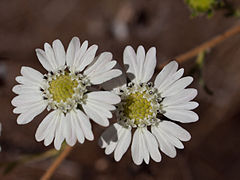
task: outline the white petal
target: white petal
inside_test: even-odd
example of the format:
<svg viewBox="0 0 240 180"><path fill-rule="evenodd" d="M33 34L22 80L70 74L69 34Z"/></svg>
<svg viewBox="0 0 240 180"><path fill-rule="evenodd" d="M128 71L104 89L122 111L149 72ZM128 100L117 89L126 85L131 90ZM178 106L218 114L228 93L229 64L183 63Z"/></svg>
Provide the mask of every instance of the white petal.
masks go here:
<svg viewBox="0 0 240 180"><path fill-rule="evenodd" d="M197 90L196 89L188 88L183 90L179 93L173 96L168 97L164 98L164 100L162 102L163 106L168 106L181 104L186 103L190 101L194 98L195 98L197 94Z"/></svg>
<svg viewBox="0 0 240 180"><path fill-rule="evenodd" d="M112 118L112 113L106 108L108 107L103 105L105 104L101 104L101 106L100 106L94 103L94 101L88 101L87 99L87 106L90 107L103 116L107 117L108 118Z"/></svg>
<svg viewBox="0 0 240 180"><path fill-rule="evenodd" d="M25 66L21 67L21 74L26 78L34 82L38 82L39 84L42 83L43 79L43 75L38 71L34 69L29 67L23 67Z"/></svg>
<svg viewBox="0 0 240 180"><path fill-rule="evenodd" d="M79 122L79 120L76 114L76 112L72 112L71 114L70 112L70 116L73 123L73 128L75 129L73 129L76 135L76 137L79 143L81 143L81 144L85 141L85 137L83 131Z"/></svg>
<svg viewBox="0 0 240 180"><path fill-rule="evenodd" d="M178 63L176 61L172 61L166 65L157 76L154 83L156 88L161 88L161 86L165 81L169 81L169 78L177 71L178 67Z"/></svg>
<svg viewBox="0 0 240 180"><path fill-rule="evenodd" d="M184 123L189 123L198 121L199 119L198 115L194 112L193 111L183 110L179 110L169 109L165 108L166 113L163 114L163 115L172 120L177 121Z"/></svg>
<svg viewBox="0 0 240 180"><path fill-rule="evenodd" d="M42 83L41 85L39 82L28 79L22 76L17 76L16 79L17 82L19 83L27 86L38 87L40 91L40 87L42 87Z"/></svg>
<svg viewBox="0 0 240 180"><path fill-rule="evenodd" d="M177 138L173 136L170 134L169 134L163 130L161 132L163 136L164 136L166 140L174 146L179 149L183 149L184 147L184 146L181 141Z"/></svg>
<svg viewBox="0 0 240 180"><path fill-rule="evenodd" d="M154 135L156 138L159 144L159 146L162 152L163 152L170 157L173 158L176 156L176 150L172 144L168 142L164 136L163 135L160 128L159 128L155 126L151 126L151 130Z"/></svg>
<svg viewBox="0 0 240 180"><path fill-rule="evenodd" d="M50 64L46 56L46 53L41 49L37 49L35 50L38 58L43 67L48 71L52 71L53 69L52 65Z"/></svg>
<svg viewBox="0 0 240 180"><path fill-rule="evenodd" d="M192 77L185 77L183 78L182 78L178 80L166 89L162 94L163 97L171 96L176 94L180 92L190 84L192 83L193 79Z"/></svg>
<svg viewBox="0 0 240 180"><path fill-rule="evenodd" d="M117 130L118 132L121 127L122 129L121 125L117 124L119 123L114 123L114 124L108 127L102 134L99 139L98 143L101 148L105 148L109 145L111 141L115 141L114 142L118 141L117 132Z"/></svg>
<svg viewBox="0 0 240 180"><path fill-rule="evenodd" d="M143 128L143 134L145 142L146 145L151 157L154 161L159 162L161 161L161 155L158 149L158 144L155 138L147 129L148 128Z"/></svg>
<svg viewBox="0 0 240 180"><path fill-rule="evenodd" d="M105 127L109 125L109 122L107 118L101 114L101 112L96 111L94 107L90 105L86 104L87 105L83 105L83 108L86 113L88 116L89 117L95 122L100 125Z"/></svg>
<svg viewBox="0 0 240 180"><path fill-rule="evenodd" d="M122 73L121 71L117 69L115 69L105 72L98 76L89 77L90 80L92 84L100 84L107 81L112 79L121 75Z"/></svg>
<svg viewBox="0 0 240 180"><path fill-rule="evenodd" d="M114 135L111 139L111 140L106 147L105 152L106 155L108 155L112 153L115 149L119 140L122 136L124 132L124 130L122 126L117 124L116 122L114 125L114 127L116 127L117 132L114 134L112 135Z"/></svg>
<svg viewBox="0 0 240 180"><path fill-rule="evenodd" d="M129 129L123 127L123 133L121 137L119 137L120 139L118 141L114 154L114 158L116 161L120 161L120 160L127 150L130 144L131 140L131 131L130 127Z"/></svg>
<svg viewBox="0 0 240 180"><path fill-rule="evenodd" d="M53 46L53 50L55 55L56 62L58 67L63 67L65 64L66 55L65 52L64 47L60 40L56 39L58 40L54 40L52 46Z"/></svg>
<svg viewBox="0 0 240 180"><path fill-rule="evenodd" d="M58 68L54 53L52 47L51 48L50 44L46 43L44 44L44 48L46 55L46 57L49 63L49 65L50 63L52 68L53 66L53 71L54 71Z"/></svg>
<svg viewBox="0 0 240 180"><path fill-rule="evenodd" d="M139 79L137 80L143 80L144 76L144 72L146 71L143 70L144 68L145 55L145 51L143 47L143 46L140 45L137 50L137 57L138 69L139 67L138 71L138 75Z"/></svg>
<svg viewBox="0 0 240 180"><path fill-rule="evenodd" d="M142 155L144 160L146 164L150 164L149 163L150 158L148 149L147 145L145 141L144 134L144 130L146 130L146 128L137 128L140 129L140 138L141 142L140 144L140 148L142 151Z"/></svg>
<svg viewBox="0 0 240 180"><path fill-rule="evenodd" d="M77 115L78 119L79 122L82 130L84 134L84 135L86 138L87 139L92 141L94 138L92 131L92 129L89 118L81 111L80 110L76 110L76 114L74 115Z"/></svg>
<svg viewBox="0 0 240 180"><path fill-rule="evenodd" d="M129 78L129 79L134 81L134 79L136 80L141 79L138 76L139 72L138 74L139 67L138 66L136 54L134 50L131 46L127 46L124 50L123 56L123 60L127 74L127 75Z"/></svg>
<svg viewBox="0 0 240 180"><path fill-rule="evenodd" d="M87 101L90 103L96 105L94 106L102 107L106 110L111 111L115 110L117 108L115 106L108 103L103 102L98 100L88 98Z"/></svg>
<svg viewBox="0 0 240 180"><path fill-rule="evenodd" d="M123 86L124 85L126 85L126 80L127 78L125 74L122 70L121 66L117 63L115 67L115 69L118 69L123 72L122 73L121 75L110 80L105 82L102 85L101 83L101 87L104 87L102 88L109 91L114 90L112 91L117 92L119 88Z"/></svg>
<svg viewBox="0 0 240 180"><path fill-rule="evenodd" d="M151 78L154 72L156 65L156 49L157 48L153 47L149 49L146 55L146 57L143 68L143 79L140 80L143 82L148 82Z"/></svg>
<svg viewBox="0 0 240 180"><path fill-rule="evenodd" d="M168 121L161 121L163 122L159 123L159 127L168 133L174 136L182 141L188 141L192 138L191 137L190 133L175 123Z"/></svg>
<svg viewBox="0 0 240 180"><path fill-rule="evenodd" d="M138 127L133 136L132 146L131 144L131 150L132 158L134 162L136 165L140 165L142 163L143 159L143 155L142 152L143 154L142 144L141 133L139 128Z"/></svg>
<svg viewBox="0 0 240 180"><path fill-rule="evenodd" d="M84 41L81 46L81 47L77 49L75 57L74 63L72 67L74 70L74 72L76 68L79 67L82 61L83 56L85 55L88 48L88 41Z"/></svg>
<svg viewBox="0 0 240 180"><path fill-rule="evenodd" d="M112 53L108 52L103 52L105 53L101 53L98 57L97 56L94 60L86 69L84 72L84 76L85 75L90 77L95 75L96 74L100 74L98 73L99 71L101 72L102 68L109 62L112 60Z"/></svg>
<svg viewBox="0 0 240 180"><path fill-rule="evenodd" d="M167 109L181 109L188 110L192 110L198 107L200 105L196 102L192 101L189 102L180 104L168 106Z"/></svg>
<svg viewBox="0 0 240 180"><path fill-rule="evenodd" d="M90 99L97 100L101 102L112 104L116 104L120 102L121 100L121 98L115 94L111 92L105 91L94 91L96 92L92 92L87 94L89 100Z"/></svg>
<svg viewBox="0 0 240 180"><path fill-rule="evenodd" d="M44 100L43 99L43 98L41 94L40 93L38 94L21 94L13 98L13 100L11 102L13 106L17 106L30 105L33 103L39 102Z"/></svg>
<svg viewBox="0 0 240 180"><path fill-rule="evenodd" d="M45 109L47 105L47 102L42 100L41 101L37 101L32 103L26 104L21 105L16 107L13 111L13 113L17 114L24 113L32 109L36 109L36 108L41 106L45 104Z"/></svg>
<svg viewBox="0 0 240 180"><path fill-rule="evenodd" d="M94 60L95 55L98 48L98 46L97 45L93 45L89 47L86 52L81 59L76 67L76 71L79 71L80 72L88 65Z"/></svg>
<svg viewBox="0 0 240 180"><path fill-rule="evenodd" d="M66 119L65 115L62 113L61 112L58 120L58 123L56 129L55 135L54 144L55 149L60 150L62 142L64 141L64 135L63 137L64 132L64 128Z"/></svg>
<svg viewBox="0 0 240 180"><path fill-rule="evenodd" d="M46 107L46 103L42 102L44 103L39 104L39 106L35 106L34 108L29 109L29 111L27 111L19 115L17 119L17 123L20 124L26 124L30 122L38 115L43 112Z"/></svg>
<svg viewBox="0 0 240 180"><path fill-rule="evenodd" d="M58 116L59 112L57 110L53 110L55 111L50 112L43 120L38 127L36 133L35 132L35 137L37 141L42 141L46 136L49 132L50 131L56 132L54 128L48 128L53 126L50 125L54 125L54 123Z"/></svg>
<svg viewBox="0 0 240 180"><path fill-rule="evenodd" d="M67 120L65 124L64 131L64 135L66 139L67 144L71 146L73 146L76 142L77 140L75 132L75 126L74 121L71 116L71 113L73 113L73 110L71 111L70 112L66 114L66 120Z"/></svg>
<svg viewBox="0 0 240 180"><path fill-rule="evenodd" d="M19 85L18 85L15 85L12 89L12 91L16 94L39 94L40 92L40 88L36 86Z"/></svg>
<svg viewBox="0 0 240 180"><path fill-rule="evenodd" d="M78 50L80 47L80 41L78 37L73 37L69 44L68 49L67 47L66 60L67 66L69 66L72 71L72 69L76 58L76 54Z"/></svg>

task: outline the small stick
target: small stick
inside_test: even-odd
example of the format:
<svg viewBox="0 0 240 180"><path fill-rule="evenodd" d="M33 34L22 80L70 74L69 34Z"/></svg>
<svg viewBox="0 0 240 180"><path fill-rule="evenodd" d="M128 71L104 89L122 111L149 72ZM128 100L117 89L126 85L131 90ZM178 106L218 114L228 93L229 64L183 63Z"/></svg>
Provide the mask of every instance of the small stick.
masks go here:
<svg viewBox="0 0 240 180"><path fill-rule="evenodd" d="M71 151L73 148L67 145L63 151L61 153L55 160L47 170L43 176L42 176L40 180L49 180L55 171L59 166L61 163L67 156Z"/></svg>
<svg viewBox="0 0 240 180"><path fill-rule="evenodd" d="M225 32L213 38L208 41L207 41L196 47L185 53L179 55L174 59L180 63L182 63L196 56L201 52L205 51L206 50L214 47L223 41L239 33L240 33L240 24L229 29ZM168 63L164 63L159 66L159 69L161 69Z"/></svg>

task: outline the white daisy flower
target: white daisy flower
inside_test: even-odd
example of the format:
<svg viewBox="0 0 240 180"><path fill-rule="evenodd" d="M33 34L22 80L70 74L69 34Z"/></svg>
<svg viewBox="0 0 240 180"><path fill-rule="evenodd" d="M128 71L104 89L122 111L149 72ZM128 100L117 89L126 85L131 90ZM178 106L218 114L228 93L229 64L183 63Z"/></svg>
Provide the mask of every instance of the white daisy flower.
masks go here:
<svg viewBox="0 0 240 180"><path fill-rule="evenodd" d="M114 160L119 161L127 150L132 140L131 150L132 158L135 164L140 165L144 160L147 165L151 157L155 162L161 162L161 156L159 149L171 158L176 156L176 148L183 149L184 147L181 141L188 141L191 137L187 131L172 121L187 123L194 122L199 119L197 114L191 111L198 106L197 102L192 101L197 94L197 90L192 88L185 88L193 81L193 77L182 77L184 70L178 68L178 64L175 60L165 66L155 79L154 84L148 81L152 78L156 64L156 50L154 47L150 48L146 54L143 47L139 46L136 54L131 46L127 46L124 51L123 56L124 64L127 68L127 76L122 75L104 84L105 89L112 89L121 97L121 101L117 106L116 112L117 122L108 128L101 136L99 140L99 145L104 148L106 154L110 154L114 151ZM130 83L127 83L127 77L130 79ZM135 131L132 139L132 131Z"/></svg>
<svg viewBox="0 0 240 180"><path fill-rule="evenodd" d="M98 46L94 44L88 48L88 41L84 41L81 46L78 38L74 37L71 41L66 52L60 40L53 40L52 47L47 43L44 44L44 50L36 49L37 56L41 64L49 72L43 75L40 72L29 67L21 67L21 76L16 77L16 81L21 84L13 87L13 92L19 95L12 100L12 104L16 107L13 112L19 115L17 119L17 124L26 124L32 121L35 117L46 109L51 112L46 116L37 129L35 136L37 141L44 141L45 146L51 144L54 138L54 147L59 150L64 139L72 147L77 141L83 143L85 139L93 140L92 128L89 119L90 118L98 124L104 126L109 126L108 118L112 117L111 111L115 109L115 104L120 102L120 97L111 92L105 91L100 91L90 92L89 89L92 85L98 85L115 77L121 75L121 71L117 69L111 69L115 66L116 61L112 60L112 53L105 52L96 57L95 56Z"/></svg>

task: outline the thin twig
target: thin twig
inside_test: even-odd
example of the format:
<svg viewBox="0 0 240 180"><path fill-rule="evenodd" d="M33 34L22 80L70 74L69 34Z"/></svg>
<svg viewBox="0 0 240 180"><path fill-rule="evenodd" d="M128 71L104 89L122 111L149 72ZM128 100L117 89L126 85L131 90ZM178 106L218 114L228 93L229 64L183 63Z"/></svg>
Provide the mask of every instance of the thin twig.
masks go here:
<svg viewBox="0 0 240 180"><path fill-rule="evenodd" d="M207 41L196 47L187 52L177 56L176 57L175 59L180 63L182 63L196 56L201 52L205 51L206 50L214 47L223 41L239 33L240 33L240 25L239 25L232 27L225 32L213 38L208 41ZM167 64L165 63L164 63L159 66L159 69L161 69Z"/></svg>
<svg viewBox="0 0 240 180"><path fill-rule="evenodd" d="M47 170L45 173L41 178L41 180L49 180L55 171L59 166L61 163L67 156L71 151L73 148L67 145L63 151L61 153L55 160Z"/></svg>

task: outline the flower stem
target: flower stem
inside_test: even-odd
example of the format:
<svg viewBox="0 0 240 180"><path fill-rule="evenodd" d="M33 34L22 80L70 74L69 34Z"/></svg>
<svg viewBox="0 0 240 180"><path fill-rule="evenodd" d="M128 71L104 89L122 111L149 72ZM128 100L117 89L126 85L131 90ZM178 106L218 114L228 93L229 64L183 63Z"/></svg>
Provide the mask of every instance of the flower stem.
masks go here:
<svg viewBox="0 0 240 180"><path fill-rule="evenodd" d="M187 52L179 55L174 59L180 63L182 63L196 56L201 52L205 51L206 50L214 47L223 41L239 33L240 33L240 25L237 25L232 27L225 32L211 39L210 40L203 43ZM164 63L160 65L159 69L162 69L166 64Z"/></svg>
<svg viewBox="0 0 240 180"><path fill-rule="evenodd" d="M73 148L67 145L66 146L60 154L51 165L47 170L43 176L42 175L41 180L49 180L55 171L59 166L61 163L67 156L71 151Z"/></svg>

